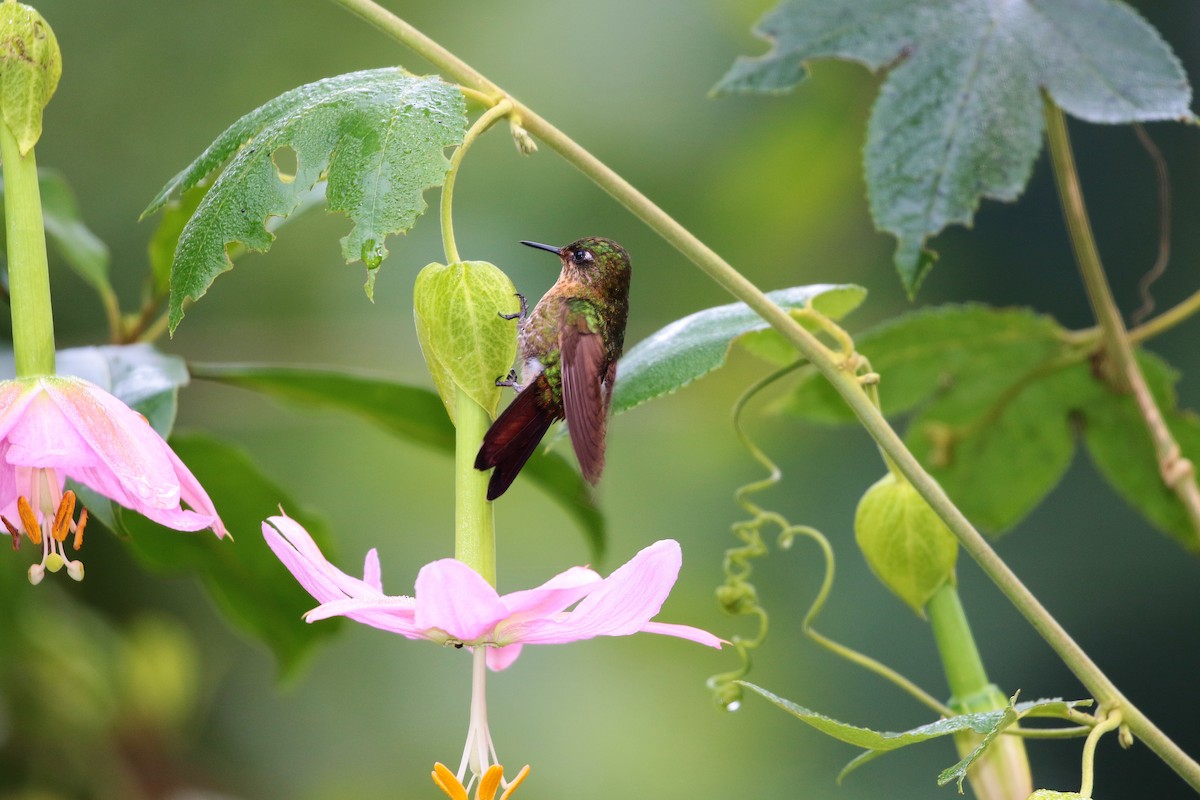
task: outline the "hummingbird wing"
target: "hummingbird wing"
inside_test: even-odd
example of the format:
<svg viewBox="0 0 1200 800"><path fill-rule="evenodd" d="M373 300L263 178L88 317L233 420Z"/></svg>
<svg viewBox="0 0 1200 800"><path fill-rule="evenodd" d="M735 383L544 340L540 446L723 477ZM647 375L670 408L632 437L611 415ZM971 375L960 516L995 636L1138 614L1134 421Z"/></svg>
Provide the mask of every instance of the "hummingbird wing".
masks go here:
<svg viewBox="0 0 1200 800"><path fill-rule="evenodd" d="M532 454L552 423L559 417L542 403L543 386L535 382L528 385L500 415L486 433L475 461L475 468L481 470L495 468L488 485L487 500L494 500L505 492Z"/></svg>
<svg viewBox="0 0 1200 800"><path fill-rule="evenodd" d="M564 304L560 334L563 405L572 444L585 478L593 484L598 481L604 465L606 424L611 401L612 384L615 377L615 363L608 363L607 351L600 330L599 313L590 301L573 298Z"/></svg>

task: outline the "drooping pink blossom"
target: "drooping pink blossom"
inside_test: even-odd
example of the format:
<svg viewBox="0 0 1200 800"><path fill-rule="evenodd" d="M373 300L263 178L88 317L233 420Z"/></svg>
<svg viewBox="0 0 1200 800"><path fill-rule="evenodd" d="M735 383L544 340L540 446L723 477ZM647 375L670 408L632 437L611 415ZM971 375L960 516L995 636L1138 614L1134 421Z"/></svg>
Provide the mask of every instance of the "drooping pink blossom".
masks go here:
<svg viewBox="0 0 1200 800"><path fill-rule="evenodd" d="M74 493L63 489L68 478L167 527L190 532L210 527L218 536L225 536L226 530L205 490L146 419L100 387L78 378L60 375L0 381L0 513L17 546L21 531L43 547L43 561L30 567L30 581L38 583L46 570L55 571L66 565L70 576L79 581L83 576L82 563L66 558L64 543L68 532L75 531L77 548L86 516L73 520Z"/></svg>
<svg viewBox="0 0 1200 800"><path fill-rule="evenodd" d="M517 658L523 645L564 643L602 636L616 636L644 632L664 634L719 648L723 640L698 628L652 621L675 583L681 564L681 549L674 540L663 540L648 546L606 578L585 567L573 567L536 588L501 595L468 565L448 557L423 566L416 579L414 597L384 595L377 552L373 548L366 556L363 579L352 578L327 561L304 528L287 516L275 516L263 523L263 533L272 550L320 604L305 615L309 622L339 615L410 638L474 647L487 647L487 665L493 670L503 670Z"/></svg>

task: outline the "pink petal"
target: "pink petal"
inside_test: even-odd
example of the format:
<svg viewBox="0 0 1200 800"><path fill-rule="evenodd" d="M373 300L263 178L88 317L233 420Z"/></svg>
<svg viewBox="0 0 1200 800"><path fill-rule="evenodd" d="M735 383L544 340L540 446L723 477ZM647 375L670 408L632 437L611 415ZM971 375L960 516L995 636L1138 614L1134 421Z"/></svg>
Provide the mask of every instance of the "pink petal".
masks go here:
<svg viewBox="0 0 1200 800"><path fill-rule="evenodd" d="M73 429L90 451L87 461L74 454L75 463L53 464L80 481L85 474L100 485L88 485L139 512L179 508L180 486L165 443L141 416L98 387L77 379L41 379L46 395L54 404L62 417L54 422L65 430Z"/></svg>
<svg viewBox="0 0 1200 800"><path fill-rule="evenodd" d="M87 467L95 465L98 459L92 447L79 434L50 396L45 391L35 391L25 408L25 412L9 431L6 438L10 446L6 457L10 464L29 467L61 469L72 466Z"/></svg>
<svg viewBox="0 0 1200 800"><path fill-rule="evenodd" d="M9 433L20 421L30 404L40 391L40 382L31 380L6 380L0 382L0 440L6 439Z"/></svg>
<svg viewBox="0 0 1200 800"><path fill-rule="evenodd" d="M475 642L491 631L507 614L507 609L494 588L468 565L454 559L446 558L431 563L421 568L415 583L416 611L415 621L419 627L427 629L437 628L462 642Z"/></svg>
<svg viewBox="0 0 1200 800"><path fill-rule="evenodd" d="M535 589L525 590L505 594L501 599L508 611L508 617L531 616L546 616L563 610L578 601L592 591L602 579L600 575L587 567L574 567L557 575Z"/></svg>
<svg viewBox="0 0 1200 800"><path fill-rule="evenodd" d="M228 533L213 504L203 487L164 440L163 445L176 474L180 487L180 499L192 510L181 512L199 520L206 520L196 530L209 526L220 539Z"/></svg>
<svg viewBox="0 0 1200 800"><path fill-rule="evenodd" d="M690 626L666 623L649 622L641 628L641 632L652 633L677 637L685 639L718 649L726 642L710 633L700 629Z"/></svg>
<svg viewBox="0 0 1200 800"><path fill-rule="evenodd" d="M326 560L311 537L298 522L286 516L274 516L263 522L262 531L268 544L276 555L309 593L321 603L353 597L368 599L380 599L384 597L381 590L370 584L347 575Z"/></svg>
<svg viewBox="0 0 1200 800"><path fill-rule="evenodd" d="M606 635L628 635L639 631L657 614L675 582L681 563L681 553L678 543L672 540L663 540L644 549L615 571L582 601L575 610L547 618L527 620L498 631L497 640L503 643L562 643Z"/></svg>
<svg viewBox="0 0 1200 800"><path fill-rule="evenodd" d="M13 445L7 455L11 462L33 467L51 467L119 503L159 523L181 530L197 530L210 526L219 537L227 532L203 487L143 417L100 388L80 379L56 377L39 379L35 397L18 423L9 430L8 439ZM182 509L181 502L186 503L192 510Z"/></svg>
<svg viewBox="0 0 1200 800"><path fill-rule="evenodd" d="M520 654L522 648L522 644L513 644L501 647L489 647L485 655L487 665L490 670L498 672L505 669L513 663Z"/></svg>
<svg viewBox="0 0 1200 800"><path fill-rule="evenodd" d="M370 599L350 598L323 603L306 614L305 618L309 623L335 616L345 616L358 622L386 631L399 634L411 639L425 639L430 638L425 630L414 623L415 600L408 597L386 597L382 599ZM444 641L446 637L441 637L439 641Z"/></svg>
<svg viewBox="0 0 1200 800"><path fill-rule="evenodd" d="M364 561L364 583L382 593L381 569L377 549L373 548L368 551Z"/></svg>

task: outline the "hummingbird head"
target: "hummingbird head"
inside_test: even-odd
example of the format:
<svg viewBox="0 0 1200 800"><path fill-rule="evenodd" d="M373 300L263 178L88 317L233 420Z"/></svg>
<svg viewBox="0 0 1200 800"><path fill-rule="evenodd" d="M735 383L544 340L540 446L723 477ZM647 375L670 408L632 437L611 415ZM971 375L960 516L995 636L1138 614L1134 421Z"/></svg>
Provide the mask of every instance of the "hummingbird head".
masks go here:
<svg viewBox="0 0 1200 800"><path fill-rule="evenodd" d="M563 247L559 247L523 240L521 244L555 253L561 258L564 277L590 284L599 281L628 280L630 268L630 257L622 246L613 240L599 237L585 237Z"/></svg>

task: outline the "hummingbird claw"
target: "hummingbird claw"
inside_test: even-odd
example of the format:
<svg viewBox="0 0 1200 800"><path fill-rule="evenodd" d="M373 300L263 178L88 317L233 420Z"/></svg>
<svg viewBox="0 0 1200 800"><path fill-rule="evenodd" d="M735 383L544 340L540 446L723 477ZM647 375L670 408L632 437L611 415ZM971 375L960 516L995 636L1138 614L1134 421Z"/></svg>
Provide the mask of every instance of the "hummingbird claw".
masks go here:
<svg viewBox="0 0 1200 800"><path fill-rule="evenodd" d="M508 320L518 319L523 320L528 316L528 306L527 301L524 295L520 293L516 293L515 296L520 300L520 311L514 314L497 313L502 318Z"/></svg>
<svg viewBox="0 0 1200 800"><path fill-rule="evenodd" d="M497 378L494 384L498 387L509 387L514 388L519 393L523 387L517 382L517 374L515 369L511 369L506 378Z"/></svg>

